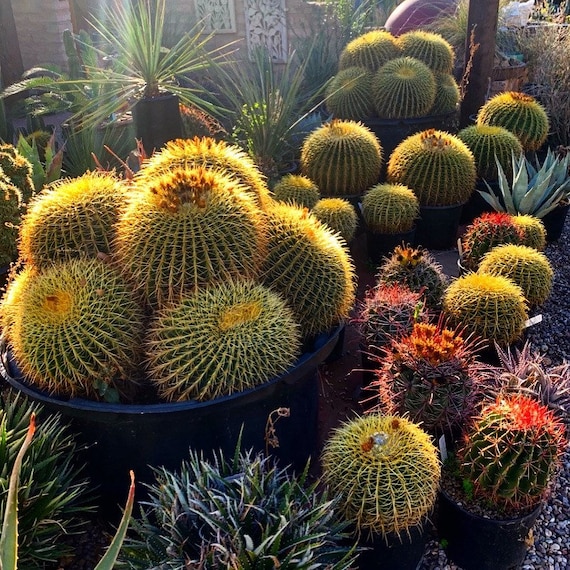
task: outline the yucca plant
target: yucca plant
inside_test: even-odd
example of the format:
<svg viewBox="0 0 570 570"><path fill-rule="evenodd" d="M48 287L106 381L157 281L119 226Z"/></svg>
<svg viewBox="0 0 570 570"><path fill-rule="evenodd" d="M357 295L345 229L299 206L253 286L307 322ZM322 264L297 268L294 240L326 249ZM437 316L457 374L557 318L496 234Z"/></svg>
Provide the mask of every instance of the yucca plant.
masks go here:
<svg viewBox="0 0 570 570"><path fill-rule="evenodd" d="M204 570L226 568L271 569L278 563L280 569L315 569L348 570L355 559L345 531L348 523L340 518L338 499L329 499L327 492L319 492L317 484L308 482L308 467L294 478L287 469L275 465L272 458L249 451L236 451L233 458L226 458L221 452L208 459L194 451L175 473L164 468L155 470L156 482L149 486L149 498L142 507L140 516L134 520L132 537L127 539L124 550L125 563L132 569L163 568L200 568Z"/></svg>

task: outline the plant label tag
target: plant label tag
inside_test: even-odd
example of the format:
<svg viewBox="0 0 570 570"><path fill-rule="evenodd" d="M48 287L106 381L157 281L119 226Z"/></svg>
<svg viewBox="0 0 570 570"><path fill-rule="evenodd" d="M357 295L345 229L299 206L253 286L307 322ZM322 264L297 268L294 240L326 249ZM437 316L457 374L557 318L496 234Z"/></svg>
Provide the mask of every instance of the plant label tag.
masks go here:
<svg viewBox="0 0 570 570"><path fill-rule="evenodd" d="M446 461L448 456L445 437L443 434L439 439L438 444L439 442L439 447L440 455L442 462Z"/></svg>
<svg viewBox="0 0 570 570"><path fill-rule="evenodd" d="M535 325L540 323L543 319L542 314L539 314L526 320L525 324L524 325L525 329Z"/></svg>

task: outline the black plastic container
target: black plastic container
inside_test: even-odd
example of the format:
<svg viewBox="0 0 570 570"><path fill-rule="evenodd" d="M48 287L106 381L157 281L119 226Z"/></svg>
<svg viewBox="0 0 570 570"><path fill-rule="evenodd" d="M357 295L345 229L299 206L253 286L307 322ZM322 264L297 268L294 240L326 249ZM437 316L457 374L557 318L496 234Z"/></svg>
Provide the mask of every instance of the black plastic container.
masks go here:
<svg viewBox="0 0 570 570"><path fill-rule="evenodd" d="M418 246L422 246L428 249L439 250L447 250L455 247L458 233L459 225L463 204L459 204L448 206L420 206L420 217L417 223L415 241Z"/></svg>
<svg viewBox="0 0 570 570"><path fill-rule="evenodd" d="M79 399L63 400L52 397L26 384L9 352L3 351L0 363L0 375L15 389L42 405L47 412L60 414L77 435L77 440L85 449L84 458L88 467L87 473L98 488L101 511L112 516L118 513L117 504L124 504L129 482L128 472L132 469L140 483L153 481L151 466L178 469L183 459L187 458L189 448L200 450L207 456L213 451L222 450L227 457L234 453L240 432L242 430L242 448L254 448L257 452L266 450L265 438L269 414L279 408L290 408L290 417L275 418L275 434L279 441L279 447L268 449L284 465L290 464L298 471L304 467L308 458L316 452L318 430L318 367L335 347L342 327L338 327L331 333L317 337L311 351L303 354L296 364L286 373L253 389L204 402L194 401L145 405L112 404ZM144 494L144 486L139 484L136 498L141 499Z"/></svg>
<svg viewBox="0 0 570 570"><path fill-rule="evenodd" d="M561 237L570 205L570 203L558 207L548 213L542 218L546 231L546 236L547 242L552 242L556 241Z"/></svg>
<svg viewBox="0 0 570 570"><path fill-rule="evenodd" d="M376 233L366 230L366 238L368 257L373 264L378 265L382 262L384 257L390 256L396 247L403 244L413 246L415 243L416 227L407 232L391 234L381 233Z"/></svg>
<svg viewBox="0 0 570 570"><path fill-rule="evenodd" d="M501 520L485 518L471 513L455 502L449 495L442 491L439 495L438 518L437 527L440 541L444 542L448 557L464 570L516 570L522 565L528 548L527 540L540 512L540 506L525 516L515 519Z"/></svg>

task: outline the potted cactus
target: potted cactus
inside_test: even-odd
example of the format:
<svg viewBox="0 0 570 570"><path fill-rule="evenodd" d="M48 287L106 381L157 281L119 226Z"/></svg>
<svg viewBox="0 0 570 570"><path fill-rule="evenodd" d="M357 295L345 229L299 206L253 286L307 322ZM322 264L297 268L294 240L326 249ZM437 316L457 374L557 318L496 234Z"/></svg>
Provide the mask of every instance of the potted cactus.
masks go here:
<svg viewBox="0 0 570 570"><path fill-rule="evenodd" d="M403 417L375 414L352 419L335 429L326 443L321 457L324 482L332 496L339 497L339 508L352 525L354 535L360 538L360 544L368 549L359 555L359 568L368 570L376 568L384 570L412 570L419 567L425 548L425 526L433 508L439 484L440 464L437 450L430 438L418 425Z"/></svg>
<svg viewBox="0 0 570 570"><path fill-rule="evenodd" d="M496 400L485 405L468 428L458 449L444 465L438 515L438 532L451 560L466 570L505 570L520 567L526 553L534 524L554 479L567 443L564 424L549 408L532 397L519 393L499 394Z"/></svg>
<svg viewBox="0 0 570 570"><path fill-rule="evenodd" d="M336 232L348 243L352 241L356 233L358 225L358 217L354 206L347 200L340 198L321 198L315 205L312 210L312 214L320 221Z"/></svg>

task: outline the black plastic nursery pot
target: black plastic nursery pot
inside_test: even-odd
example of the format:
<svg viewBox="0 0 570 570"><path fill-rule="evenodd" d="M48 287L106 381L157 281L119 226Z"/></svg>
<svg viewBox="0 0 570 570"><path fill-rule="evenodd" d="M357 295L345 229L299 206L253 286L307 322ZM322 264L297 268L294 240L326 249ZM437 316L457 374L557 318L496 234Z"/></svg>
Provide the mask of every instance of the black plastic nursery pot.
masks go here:
<svg viewBox="0 0 570 570"><path fill-rule="evenodd" d="M411 231L392 234L380 233L376 233L366 230L366 240L368 256L371 262L376 265L382 263L384 257L390 256L396 247L404 244L413 246L415 243L416 228L414 227Z"/></svg>
<svg viewBox="0 0 570 570"><path fill-rule="evenodd" d="M546 231L546 236L547 242L552 242L556 241L561 237L564 227L567 215L570 207L570 203L559 206L548 213L542 218Z"/></svg>
<svg viewBox="0 0 570 570"><path fill-rule="evenodd" d="M138 482L137 499L144 497L144 482L153 482L151 466L178 470L182 461L188 457L189 448L201 451L208 457L214 451L221 450L227 458L233 455L241 432L242 448L266 452L266 435L272 423L279 446L267 449L282 464L301 470L316 451L318 438L318 367L334 349L343 326L339 326L330 333L317 336L311 350L305 352L291 369L282 375L253 389L205 402L194 401L145 405L111 404L80 399L64 400L52 397L31 387L20 374L16 363L8 351L4 349L0 363L0 374L12 388L25 394L31 400L41 404L46 412L60 414L77 435L77 442L85 448L84 458L87 464L87 475L98 488L100 511L113 517L126 499L129 482L128 471L133 469ZM281 408L289 409L289 417L279 417L276 411Z"/></svg>
<svg viewBox="0 0 570 570"><path fill-rule="evenodd" d="M420 206L420 216L416 227L415 244L429 249L444 250L455 248L463 204L457 204L448 206Z"/></svg>
<svg viewBox="0 0 570 570"><path fill-rule="evenodd" d="M464 570L516 570L522 566L528 547L528 540L541 509L540 505L527 515L514 519L501 520L486 518L471 513L456 502L444 491L440 491L439 500L437 528L440 541L444 543L448 557Z"/></svg>

